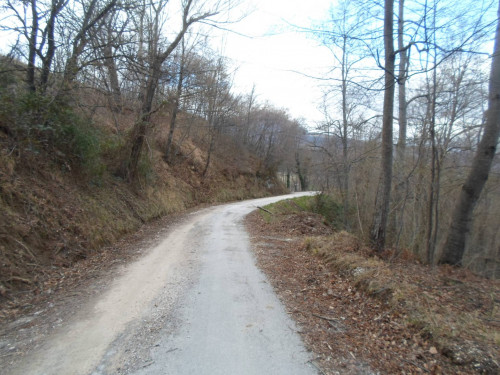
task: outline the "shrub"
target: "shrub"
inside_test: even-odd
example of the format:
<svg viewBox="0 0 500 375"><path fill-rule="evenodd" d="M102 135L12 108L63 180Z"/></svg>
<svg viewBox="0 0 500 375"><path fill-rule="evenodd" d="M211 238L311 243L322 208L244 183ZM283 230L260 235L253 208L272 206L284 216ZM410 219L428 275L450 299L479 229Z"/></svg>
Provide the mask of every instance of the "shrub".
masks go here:
<svg viewBox="0 0 500 375"><path fill-rule="evenodd" d="M336 229L340 229L342 226L342 220L343 206L336 201L333 197L327 194L321 193L314 196L311 200L311 210L315 213L317 213L323 216L328 225L330 225Z"/></svg>
<svg viewBox="0 0 500 375"><path fill-rule="evenodd" d="M36 154L47 153L53 161L70 168L78 168L91 177L100 177L105 170L105 166L101 162L101 143L104 135L93 126L90 120L75 112L73 108L57 102L51 97L31 92L24 91L17 93L6 90L0 90L0 102L2 106L0 113L0 123L6 131L23 150Z"/></svg>

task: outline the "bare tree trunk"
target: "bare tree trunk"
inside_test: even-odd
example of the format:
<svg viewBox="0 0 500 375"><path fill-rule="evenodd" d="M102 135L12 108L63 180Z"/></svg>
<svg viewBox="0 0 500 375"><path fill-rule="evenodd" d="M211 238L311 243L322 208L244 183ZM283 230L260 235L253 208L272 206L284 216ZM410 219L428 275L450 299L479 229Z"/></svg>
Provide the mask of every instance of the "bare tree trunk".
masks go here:
<svg viewBox="0 0 500 375"><path fill-rule="evenodd" d="M347 217L349 206L349 174L348 151L348 138L347 89L348 80L347 57L347 36L344 34L343 39L342 64L341 68L342 82L342 129L341 133L342 147L342 175L341 188L343 204L343 222L346 229L348 228L348 222Z"/></svg>
<svg viewBox="0 0 500 375"><path fill-rule="evenodd" d="M27 81L29 89L33 92L36 91L35 76L35 64L37 48L38 22L38 13L36 0L31 0L32 23L29 41L28 65L27 74Z"/></svg>
<svg viewBox="0 0 500 375"><path fill-rule="evenodd" d="M55 24L57 15L58 15L67 3L66 1L62 0L52 0L52 5L49 19L48 19L46 27L47 49L46 53L43 59L42 69L40 83L40 88L42 93L45 93L48 83L50 72L56 49L55 38L54 34L55 30Z"/></svg>
<svg viewBox="0 0 500 375"><path fill-rule="evenodd" d="M40 90L43 95L45 93L52 63L56 48L54 34L56 18L59 13L67 3L65 0L51 0L50 10L42 10L40 15L38 8L38 4L36 0L30 0L32 16L32 22L28 42L29 42L28 57L27 81L30 91ZM38 55L42 62L41 74L39 84L37 84L35 75L36 67L36 59ZM40 30L39 21L45 13L49 14L44 30ZM38 34L41 31L41 37L40 46L38 46ZM47 47L44 55L43 48L46 43Z"/></svg>
<svg viewBox="0 0 500 375"><path fill-rule="evenodd" d="M398 83L398 97L399 127L399 134L397 146L397 157L399 165L403 166L406 147L407 129L407 112L406 89L408 62L407 51L404 45L403 34L404 36L404 0L399 0L398 25L398 42L399 60Z"/></svg>
<svg viewBox="0 0 500 375"><path fill-rule="evenodd" d="M466 242L472 226L472 214L478 200L488 177L495 154L500 132L500 3L499 1L498 14L499 19L497 25L494 50L490 74L489 87L489 95L487 115L483 136L480 142L467 179L463 186L452 216L452 221L443 250L440 263L456 265L462 265L462 261L466 246Z"/></svg>
<svg viewBox="0 0 500 375"><path fill-rule="evenodd" d="M435 245L433 238L434 219L438 220L434 216L434 206L437 205L436 199L436 171L437 153L435 129L436 107L436 87L437 83L436 74L436 69L433 70L433 77L432 90L430 108L430 115L429 134L431 141L431 170L428 205L426 241L426 246L427 262L432 265L434 257L434 249Z"/></svg>
<svg viewBox="0 0 500 375"><path fill-rule="evenodd" d="M186 0L183 4L182 21L182 25L181 29L166 49L162 52L157 49L158 40L151 40L152 46L151 51L153 51L152 66L147 81L145 91L141 98L142 103L141 108L141 114L138 121L135 125L131 142L132 145L130 154L128 159L125 163L126 167L124 173L130 181L134 180L137 175L137 168L146 135L147 126L150 121L152 105L161 72L162 65L175 49L184 36L189 27L193 24L216 14L218 12L209 12L190 17L191 8L193 4L193 0Z"/></svg>
<svg viewBox="0 0 500 375"><path fill-rule="evenodd" d="M116 112L120 112L122 107L121 98L121 93L116 64L115 57L113 51L113 39L112 35L113 31L111 25L108 24L105 33L105 38L103 50L104 54L104 65L106 68L108 78L111 91L112 103L112 110Z"/></svg>
<svg viewBox="0 0 500 375"><path fill-rule="evenodd" d="M63 75L62 84L62 89L58 94L58 98L62 97L70 91L79 71L78 60L80 57L89 41L89 31L96 26L100 20L101 20L114 9L117 4L118 0L110 0L101 10L96 10L96 8L99 4L98 0L92 0L89 4L82 16L82 23L81 27L73 41L72 51L70 56L67 60Z"/></svg>
<svg viewBox="0 0 500 375"><path fill-rule="evenodd" d="M182 44L181 58L180 63L178 81L175 98L174 99L174 106L172 112L168 137L165 150L164 161L169 162L170 158L171 146L173 141L173 137L176 124L176 120L179 109L181 94L182 96L182 88L184 75L185 53L185 45L183 39Z"/></svg>
<svg viewBox="0 0 500 375"><path fill-rule="evenodd" d="M384 29L385 71L385 82L383 112L381 173L378 192L375 205L376 205L371 234L371 240L376 251L381 252L385 246L390 203L392 176L393 148L393 118L395 86L395 59L393 29L393 14L394 0L385 0Z"/></svg>
<svg viewBox="0 0 500 375"><path fill-rule="evenodd" d="M394 228L402 228L404 223L405 199L407 187L405 175L405 160L407 137L407 110L406 87L408 68L408 57L407 50L404 44L404 0L399 0L398 19L398 47L399 59L398 76L397 80L398 84L398 116L399 134L396 149L395 175L396 184L395 182L394 196L393 200L398 207L393 217L393 222Z"/></svg>
<svg viewBox="0 0 500 375"><path fill-rule="evenodd" d="M213 151L215 144L215 130L210 129L210 142L208 151L207 156L207 160L205 165L204 170L202 174L203 177L206 177L211 161L211 159Z"/></svg>
<svg viewBox="0 0 500 375"><path fill-rule="evenodd" d="M299 180L301 187L301 191L307 191L308 186L307 185L307 177L306 172L302 166L301 168L300 157L300 156L298 152L296 152L295 155L297 172Z"/></svg>
<svg viewBox="0 0 500 375"><path fill-rule="evenodd" d="M437 48L434 32L434 49L434 59L433 63L434 67L432 74L432 92L430 95L430 114L429 133L431 140L431 178L429 190L428 212L427 219L426 247L427 261L431 266L434 262L434 258L437 236L437 232L439 222L437 216L439 212L438 207L439 187L438 183L439 179L439 157L436 142L436 115L437 93ZM436 28L436 4L433 10L433 28Z"/></svg>
<svg viewBox="0 0 500 375"><path fill-rule="evenodd" d="M218 125L217 123L219 120L218 105L219 97L219 80L222 67L221 66L221 60L219 59L217 63L217 68L214 70L210 80L211 85L209 85L208 90L209 95L208 100L208 117L207 117L210 140L207 156L207 160L202 174L203 177L206 177L210 166L212 155L215 145L216 129Z"/></svg>
<svg viewBox="0 0 500 375"><path fill-rule="evenodd" d="M126 170L124 171L129 181L133 181L136 179L138 170L137 170L143 146L147 133L147 129L150 123L153 101L160 74L161 61L156 61L153 65L153 74L149 77L143 98L140 115L139 119L134 126L131 141L132 145L129 158L126 165Z"/></svg>
<svg viewBox="0 0 500 375"><path fill-rule="evenodd" d="M254 84L248 98L248 103L246 117L246 121L243 138L243 144L247 145L250 141L249 138L251 122L251 118L252 112L256 97L255 94L255 86Z"/></svg>

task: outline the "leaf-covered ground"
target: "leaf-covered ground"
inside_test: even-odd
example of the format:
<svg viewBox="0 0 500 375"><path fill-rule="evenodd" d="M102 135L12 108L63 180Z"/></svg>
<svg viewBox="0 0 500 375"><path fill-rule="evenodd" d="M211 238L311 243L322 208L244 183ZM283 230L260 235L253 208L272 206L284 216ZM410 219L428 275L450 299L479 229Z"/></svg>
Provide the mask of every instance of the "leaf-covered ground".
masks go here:
<svg viewBox="0 0 500 375"><path fill-rule="evenodd" d="M447 267L431 269L420 264L407 255L391 261L373 258L357 239L345 232L335 233L325 224L322 216L305 212L288 212L278 209L274 216L260 211L249 215L247 222L259 266L264 270L297 326L306 344L314 354L314 364L325 374L411 374L415 373L448 374L465 374L476 373L497 374L499 370L499 282L476 277L465 271Z"/></svg>

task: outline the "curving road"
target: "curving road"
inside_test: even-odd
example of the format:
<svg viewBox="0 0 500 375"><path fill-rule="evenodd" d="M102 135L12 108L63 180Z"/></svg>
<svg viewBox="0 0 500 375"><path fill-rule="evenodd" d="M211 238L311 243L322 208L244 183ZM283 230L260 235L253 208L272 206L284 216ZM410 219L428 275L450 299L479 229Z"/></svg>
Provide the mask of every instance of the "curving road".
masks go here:
<svg viewBox="0 0 500 375"><path fill-rule="evenodd" d="M22 362L9 372L13 374L204 374L274 375L317 374L292 322L261 271L257 269L254 259L250 252L250 242L242 222L244 216L259 206L290 197L283 196L241 202L213 207L190 214L183 223L174 227L161 243L136 262L126 266L110 288L88 306L82 306L71 321L64 324L35 351L25 355Z"/></svg>

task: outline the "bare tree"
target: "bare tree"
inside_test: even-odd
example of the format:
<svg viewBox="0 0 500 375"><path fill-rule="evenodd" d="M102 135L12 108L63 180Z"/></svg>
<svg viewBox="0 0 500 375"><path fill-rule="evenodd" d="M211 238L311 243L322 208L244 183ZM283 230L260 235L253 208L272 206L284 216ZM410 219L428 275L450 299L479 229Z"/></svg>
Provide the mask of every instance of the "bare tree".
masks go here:
<svg viewBox="0 0 500 375"><path fill-rule="evenodd" d="M329 87L325 94L322 110L326 121L318 128L322 132L327 132L327 139L331 134L340 140L342 153L340 163L332 157L332 151L326 149L323 144L318 148L327 154L331 163L339 164L336 169L339 180L339 189L343 205L344 224L347 229L349 225L347 217L349 209L350 194L349 177L351 168L349 144L355 124L356 109L362 101L364 94L355 75L359 74L358 67L366 59L365 47L362 36L368 17L359 9L361 5L351 1L340 1L336 11L332 12L330 19L325 25L324 30L317 32L317 36L321 38L323 44L329 48L335 61L335 68L331 70L335 76L331 79L337 83ZM338 109L332 110L328 100L330 96L337 100L337 94L340 94L340 102L338 106L340 110L340 115L338 119L330 113L336 113Z"/></svg>
<svg viewBox="0 0 500 375"><path fill-rule="evenodd" d="M437 65L438 59L436 37L436 33L434 30L432 45L432 57L433 68L431 72L432 75L429 81L428 88L427 121L429 125L429 135L431 143L431 163L430 168L431 172L429 188L428 203L426 243L426 249L427 261L430 265L433 263L439 223L438 219L439 183L439 176L440 170L439 165L438 150L436 142L436 116L437 94ZM434 1L432 12L432 29L436 30L436 23L437 5Z"/></svg>
<svg viewBox="0 0 500 375"><path fill-rule="evenodd" d="M53 61L57 46L56 43L55 31L58 18L61 12L67 4L68 0L52 0L49 2L45 2L37 0L30 0L21 3L21 9L18 8L19 3L11 0L7 0L3 9L13 16L15 25L13 28L26 40L28 48L27 55L27 62L26 79L29 89L32 91L40 90L42 94L45 92L52 66ZM38 65L37 60L41 60L41 73L38 81L35 73Z"/></svg>
<svg viewBox="0 0 500 375"><path fill-rule="evenodd" d="M89 3L81 3L81 14L76 12L73 16L75 23L75 35L72 37L70 54L66 61L63 74L61 89L57 96L60 98L66 96L69 90L71 90L78 73L81 68L82 64L79 64L79 60L86 47L90 41L91 37L96 34L96 29L103 27L101 22L117 5L119 0L109 0L103 4L98 0L90 0Z"/></svg>
<svg viewBox="0 0 500 375"><path fill-rule="evenodd" d="M173 100L173 106L171 115L169 131L166 145L165 149L164 158L166 162L170 162L170 155L176 123L177 115L179 110L181 95L182 97L183 84L185 71L186 59L186 53L185 40L183 37L181 44L181 54L179 60L179 70L177 79L178 79L176 90Z"/></svg>
<svg viewBox="0 0 500 375"><path fill-rule="evenodd" d="M123 37L127 23L127 19L120 21L121 15L119 12L114 12L109 14L103 22L103 26L101 32L93 40L97 45L93 47L98 50L101 45L102 47L102 52L103 64L105 68L106 83L109 87L109 91L111 95L111 107L113 111L117 112L121 111L122 105L122 97L118 71L117 56L117 52L120 48L120 44L125 42Z"/></svg>
<svg viewBox="0 0 500 375"><path fill-rule="evenodd" d="M208 123L208 137L209 145L206 163L202 175L206 177L211 164L213 154L216 148L218 138L231 124L231 114L238 106L238 98L232 95L231 90L232 81L226 68L224 59L220 56L213 66L213 70L208 72L207 79L206 95L205 99L207 103L206 111L205 115Z"/></svg>
<svg viewBox="0 0 500 375"><path fill-rule="evenodd" d="M395 86L395 59L393 27L393 16L394 0L385 0L384 15L384 45L385 55L384 92L382 134L382 147L381 170L380 180L378 192L375 204L376 208L373 220L371 234L371 239L376 250L382 251L385 245L391 195L392 175L393 149L393 118Z"/></svg>
<svg viewBox="0 0 500 375"><path fill-rule="evenodd" d="M404 43L404 24L405 20L404 15L404 0L399 0L398 13L398 30L397 35L399 56L398 85L398 112L399 134L397 146L397 158L399 163L403 163L405 154L407 133L407 111L406 88L407 78L409 66L407 47Z"/></svg>
<svg viewBox="0 0 500 375"><path fill-rule="evenodd" d="M184 0L182 4L182 24L175 36L166 46L161 46L159 38L159 33L161 26L159 23L160 14L164 11L164 3L160 2L155 9L154 21L152 25L154 38L149 41L148 70L144 87L141 94L141 103L140 114L132 132L130 151L125 163L122 171L130 181L134 180L137 175L137 169L148 127L150 123L153 107L153 103L162 71L162 65L170 56L176 48L189 28L194 24L201 21L206 20L220 12L218 7L208 10L204 10L195 6L196 0Z"/></svg>
<svg viewBox="0 0 500 375"><path fill-rule="evenodd" d="M444 247L440 262L455 265L461 265L466 246L466 241L471 229L472 223L472 214L488 177L496 150L500 133L500 3L499 1L498 12L498 20L495 38L495 44L492 59L489 84L489 95L487 117L483 135L477 149L473 164L466 181L463 186L452 216L451 226Z"/></svg>
<svg viewBox="0 0 500 375"><path fill-rule="evenodd" d="M249 134L251 126L252 115L255 108L256 95L255 90L255 85L253 85L251 91L248 95L246 99L246 109L245 107L246 112L245 121L243 127L243 142L244 144L248 144L249 138Z"/></svg>

